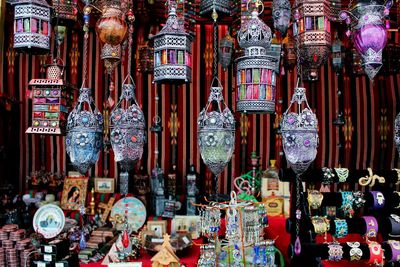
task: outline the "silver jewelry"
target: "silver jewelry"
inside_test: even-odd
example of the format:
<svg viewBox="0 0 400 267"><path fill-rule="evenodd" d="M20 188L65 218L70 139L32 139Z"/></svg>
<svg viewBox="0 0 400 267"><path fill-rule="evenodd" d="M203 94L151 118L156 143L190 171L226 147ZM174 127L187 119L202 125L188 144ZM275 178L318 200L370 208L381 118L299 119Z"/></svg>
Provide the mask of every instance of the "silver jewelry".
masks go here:
<svg viewBox="0 0 400 267"><path fill-rule="evenodd" d="M334 168L334 169L336 172L339 179L339 182L343 183L346 182L347 179L349 174L349 169L345 168Z"/></svg>
<svg viewBox="0 0 400 267"><path fill-rule="evenodd" d="M363 254L362 250L360 248L360 243L358 242L346 242L347 245L351 248L349 252L351 262L352 261L358 261L362 258Z"/></svg>

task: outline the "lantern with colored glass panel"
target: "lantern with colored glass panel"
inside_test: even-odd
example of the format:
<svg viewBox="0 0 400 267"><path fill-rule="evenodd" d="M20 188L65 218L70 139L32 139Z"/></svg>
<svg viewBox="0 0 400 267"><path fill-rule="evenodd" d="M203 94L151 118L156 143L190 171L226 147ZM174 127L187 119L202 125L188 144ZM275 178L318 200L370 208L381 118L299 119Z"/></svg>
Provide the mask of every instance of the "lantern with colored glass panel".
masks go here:
<svg viewBox="0 0 400 267"><path fill-rule="evenodd" d="M14 20L14 49L38 53L45 53L50 50L50 46L51 24L50 22L51 16L50 17L51 9L45 0L19 0L12 3L15 5Z"/></svg>
<svg viewBox="0 0 400 267"><path fill-rule="evenodd" d="M177 16L175 7L171 5L168 18L166 24L157 35L154 36L154 81L157 82L191 82L192 63L191 60L191 46L192 38L189 34L185 32L184 23Z"/></svg>
<svg viewBox="0 0 400 267"><path fill-rule="evenodd" d="M313 0L301 0L295 2L294 17L297 23L293 23L293 31L296 42L299 42L299 47L300 63L302 67L302 76L303 80L317 80L320 66L325 63L329 55L331 47L331 33L329 17L330 15L329 1Z"/></svg>

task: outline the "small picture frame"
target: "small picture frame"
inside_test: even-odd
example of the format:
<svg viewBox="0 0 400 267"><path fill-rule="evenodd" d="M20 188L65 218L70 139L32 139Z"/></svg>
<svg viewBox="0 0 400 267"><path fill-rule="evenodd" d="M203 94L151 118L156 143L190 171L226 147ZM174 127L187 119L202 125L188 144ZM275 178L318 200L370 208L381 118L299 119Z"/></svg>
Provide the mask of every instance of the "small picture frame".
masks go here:
<svg viewBox="0 0 400 267"><path fill-rule="evenodd" d="M83 206L85 206L87 192L88 182L88 178L74 178L68 177L64 179L64 183L61 201L61 208L65 210L79 210Z"/></svg>
<svg viewBox="0 0 400 267"><path fill-rule="evenodd" d="M161 220L157 221L148 221L147 224L147 229L150 231L154 232L154 235L157 237L163 238L163 236L166 232L167 226L167 221L165 220Z"/></svg>
<svg viewBox="0 0 400 267"><path fill-rule="evenodd" d="M97 193L114 193L115 189L115 179L113 178L95 178L94 181L95 182L94 187L94 191Z"/></svg>
<svg viewBox="0 0 400 267"><path fill-rule="evenodd" d="M171 230L171 234L173 235L183 233L188 233L190 234L192 239L196 239L199 238L199 232L198 225L200 221L200 217L198 216L194 216L176 215L172 221Z"/></svg>

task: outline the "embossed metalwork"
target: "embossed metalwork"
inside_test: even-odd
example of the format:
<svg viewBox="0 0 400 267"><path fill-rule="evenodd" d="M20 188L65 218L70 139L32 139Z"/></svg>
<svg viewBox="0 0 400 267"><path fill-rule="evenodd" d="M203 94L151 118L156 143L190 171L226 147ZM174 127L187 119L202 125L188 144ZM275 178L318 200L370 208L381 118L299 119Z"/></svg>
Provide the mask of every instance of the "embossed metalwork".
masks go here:
<svg viewBox="0 0 400 267"><path fill-rule="evenodd" d="M290 166L296 174L300 175L305 171L316 158L318 144L319 140L318 135L318 121L315 114L314 114L309 106L307 99L306 100L305 88L295 88L290 105L283 115L281 123L281 127L283 142L283 148L286 155L286 158ZM298 106L297 112L289 112L293 104L297 104ZM304 108L302 108L302 104L304 104Z"/></svg>
<svg viewBox="0 0 400 267"><path fill-rule="evenodd" d="M210 12L214 9L218 12L219 12L230 15L233 4L231 0L201 0L200 7L200 14L203 15Z"/></svg>
<svg viewBox="0 0 400 267"><path fill-rule="evenodd" d="M290 1L288 0L273 0L272 7L272 13L274 25L274 28L279 31L282 35L285 35L290 23L291 14L291 10Z"/></svg>

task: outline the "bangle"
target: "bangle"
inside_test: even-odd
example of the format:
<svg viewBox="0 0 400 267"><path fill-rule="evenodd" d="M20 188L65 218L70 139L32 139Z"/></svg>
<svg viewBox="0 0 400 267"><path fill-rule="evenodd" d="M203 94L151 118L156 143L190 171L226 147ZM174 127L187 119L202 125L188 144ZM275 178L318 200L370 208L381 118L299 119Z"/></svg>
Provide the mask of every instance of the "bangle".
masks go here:
<svg viewBox="0 0 400 267"><path fill-rule="evenodd" d="M342 204L341 208L343 211L345 217L348 216L351 218L353 215L354 214L353 203L354 200L353 193L348 191L343 191L345 192L341 192L342 198Z"/></svg>
<svg viewBox="0 0 400 267"><path fill-rule="evenodd" d="M346 242L346 243L350 248L349 254L350 256L350 261L358 261L362 259L363 253L361 249L360 248L360 243L358 242Z"/></svg>
<svg viewBox="0 0 400 267"><path fill-rule="evenodd" d="M359 191L357 191L353 193L353 197L354 199L353 204L353 208L355 209L359 209L363 207L366 201L364 198L364 196L363 192Z"/></svg>
<svg viewBox="0 0 400 267"><path fill-rule="evenodd" d="M370 257L368 263L382 266L383 264L383 252L382 248L380 244L374 241L371 241L368 246L369 246L370 253Z"/></svg>
<svg viewBox="0 0 400 267"><path fill-rule="evenodd" d="M320 192L316 190L310 190L309 189L307 198L310 208L312 209L316 209L320 208L320 207L322 203L323 198L323 194Z"/></svg>
<svg viewBox="0 0 400 267"><path fill-rule="evenodd" d="M335 230L334 237L338 238L342 238L346 236L347 236L348 232L348 225L346 221L347 220L341 219L336 219L335 221L334 219L335 226Z"/></svg>
<svg viewBox="0 0 400 267"><path fill-rule="evenodd" d="M373 237L377 237L378 229L378 224L376 218L371 216L363 216L363 218L365 221L366 226L366 230L365 235L369 238Z"/></svg>
<svg viewBox="0 0 400 267"><path fill-rule="evenodd" d="M388 240L387 243L390 247L392 252L392 258L387 262L396 262L400 261L400 242L396 240Z"/></svg>
<svg viewBox="0 0 400 267"><path fill-rule="evenodd" d="M349 174L349 170L346 168L334 168L339 179L339 182L343 183L346 182L347 179Z"/></svg>
<svg viewBox="0 0 400 267"><path fill-rule="evenodd" d="M311 218L312 223L314 227L314 232L317 234L324 234L328 232L330 228L329 220L325 217L322 217L316 216Z"/></svg>
<svg viewBox="0 0 400 267"><path fill-rule="evenodd" d="M400 169L397 169L395 168L391 170L398 172L397 173L397 183L396 181L395 185L399 185L400 183Z"/></svg>
<svg viewBox="0 0 400 267"><path fill-rule="evenodd" d="M390 236L394 237L398 237L400 234L400 218L399 216L395 214L391 214L389 217L389 218L391 225L391 231L389 235Z"/></svg>
<svg viewBox="0 0 400 267"><path fill-rule="evenodd" d="M341 245L337 243L330 243L328 246L329 250L328 251L329 256L328 259L330 261L339 261L342 259L343 255L343 249Z"/></svg>
<svg viewBox="0 0 400 267"><path fill-rule="evenodd" d="M382 192L376 191L369 191L371 195L372 193L374 203L372 208L376 209L380 209L384 207L385 203L385 198Z"/></svg>

